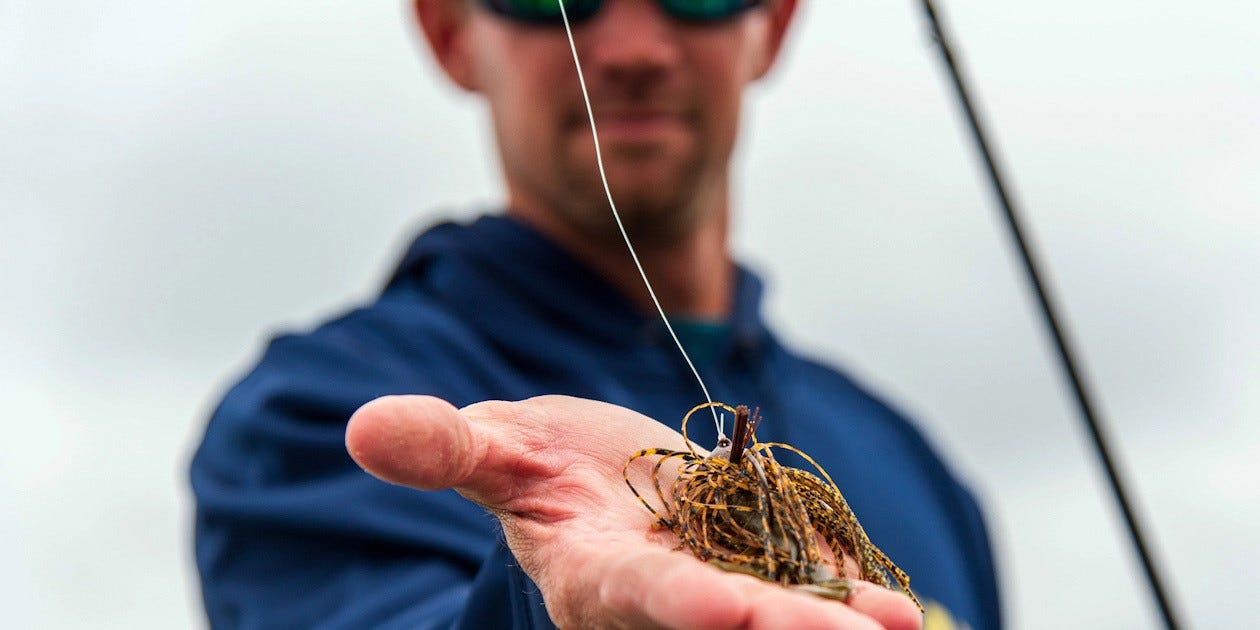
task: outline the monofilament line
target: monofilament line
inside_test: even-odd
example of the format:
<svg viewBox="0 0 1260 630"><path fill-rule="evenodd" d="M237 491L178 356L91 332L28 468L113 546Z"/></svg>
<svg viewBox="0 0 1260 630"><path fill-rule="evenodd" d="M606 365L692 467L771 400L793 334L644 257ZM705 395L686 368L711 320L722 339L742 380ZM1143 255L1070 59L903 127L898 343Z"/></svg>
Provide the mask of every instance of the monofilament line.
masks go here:
<svg viewBox="0 0 1260 630"><path fill-rule="evenodd" d="M676 334L654 291L620 217L611 193L606 175L593 111L564 3L565 0L557 0L565 30L571 50L590 124L600 178L613 216L634 263L666 328L688 366L695 377L710 407L719 437L724 436L717 412L705 383Z"/></svg>

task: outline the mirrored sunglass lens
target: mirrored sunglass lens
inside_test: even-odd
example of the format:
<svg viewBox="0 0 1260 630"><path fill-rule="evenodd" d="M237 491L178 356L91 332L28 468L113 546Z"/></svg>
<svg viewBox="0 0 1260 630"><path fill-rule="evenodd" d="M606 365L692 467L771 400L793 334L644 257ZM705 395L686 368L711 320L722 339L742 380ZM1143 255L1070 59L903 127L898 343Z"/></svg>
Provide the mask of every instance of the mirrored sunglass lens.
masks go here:
<svg viewBox="0 0 1260 630"><path fill-rule="evenodd" d="M733 16L748 8L760 4L760 0L661 0L661 4L670 15L682 20L709 21L722 19Z"/></svg>
<svg viewBox="0 0 1260 630"><path fill-rule="evenodd" d="M499 13L522 20L545 22L558 22L562 19L558 0L489 0L488 4ZM577 21L592 16L598 9L601 0L564 0L564 8L570 20Z"/></svg>

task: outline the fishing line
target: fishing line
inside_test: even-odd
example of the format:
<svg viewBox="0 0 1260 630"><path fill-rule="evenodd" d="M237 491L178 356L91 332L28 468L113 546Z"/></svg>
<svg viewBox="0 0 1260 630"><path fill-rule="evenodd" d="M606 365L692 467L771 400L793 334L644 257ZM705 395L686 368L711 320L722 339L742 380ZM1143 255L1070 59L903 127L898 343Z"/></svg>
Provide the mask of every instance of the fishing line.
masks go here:
<svg viewBox="0 0 1260 630"><path fill-rule="evenodd" d="M592 106L565 7L565 0L557 0L569 45L571 50L591 129L600 178L614 219L636 267L663 323L698 383L713 414L714 423L720 437L724 437L722 425L706 385L675 332L648 278L620 217L610 190L602 158L602 154Z"/></svg>

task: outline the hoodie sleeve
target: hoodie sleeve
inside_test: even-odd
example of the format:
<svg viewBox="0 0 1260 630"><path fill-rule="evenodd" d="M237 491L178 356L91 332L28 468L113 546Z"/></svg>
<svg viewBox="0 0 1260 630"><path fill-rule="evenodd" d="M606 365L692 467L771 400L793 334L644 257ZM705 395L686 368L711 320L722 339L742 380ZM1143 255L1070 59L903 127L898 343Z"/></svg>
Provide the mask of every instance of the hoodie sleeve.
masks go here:
<svg viewBox="0 0 1260 630"><path fill-rule="evenodd" d="M461 392L440 385L441 374L419 372L414 363L364 345L362 338L333 329L301 337L281 337L272 342L259 365L228 393L214 414L190 467L195 501L195 552L208 619L215 628L522 627L507 603L511 583L524 577L499 539L497 520L452 491L422 492L381 482L359 469L346 452L343 439L347 420L360 405L383 394L432 393L458 402Z"/></svg>

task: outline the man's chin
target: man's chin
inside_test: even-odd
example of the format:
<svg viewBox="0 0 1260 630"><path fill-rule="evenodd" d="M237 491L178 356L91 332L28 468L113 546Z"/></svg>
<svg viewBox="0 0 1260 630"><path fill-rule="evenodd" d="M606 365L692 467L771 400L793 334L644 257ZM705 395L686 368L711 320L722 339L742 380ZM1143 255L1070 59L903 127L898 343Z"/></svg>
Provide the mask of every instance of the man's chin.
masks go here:
<svg viewBox="0 0 1260 630"><path fill-rule="evenodd" d="M601 152L606 172L610 179L645 180L656 180L666 184L669 178L677 178L680 171L693 170L701 160L695 138L681 133L660 137L610 137L601 130ZM576 134L568 160L574 166L595 165L596 158L588 129L584 134Z"/></svg>
<svg viewBox="0 0 1260 630"><path fill-rule="evenodd" d="M614 187L613 196L621 220L634 243L646 246L663 246L676 244L686 239L696 228L700 222L699 209L691 197L662 195L660 190L624 190L620 193ZM605 199L601 197L593 207L593 212L585 218L586 227L592 237L606 243L620 242L622 237Z"/></svg>
<svg viewBox="0 0 1260 630"><path fill-rule="evenodd" d="M605 171L611 191L618 205L633 203L644 208L650 214L653 207L665 210L689 203L696 197L699 184L699 169L694 161L673 159L662 155L643 159L624 159L614 158L605 160Z"/></svg>
<svg viewBox="0 0 1260 630"><path fill-rule="evenodd" d="M621 144L613 151L604 152L604 163L609 189L624 224L635 242L670 244L685 238L699 223L699 205L702 170L695 161L654 148L639 151ZM582 219L586 230L602 240L622 240L612 216L598 171L590 168L593 160L570 172L575 175L582 172L568 192L582 191L580 196L588 202L578 204L587 208Z"/></svg>

